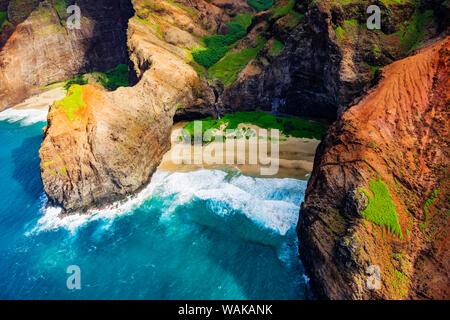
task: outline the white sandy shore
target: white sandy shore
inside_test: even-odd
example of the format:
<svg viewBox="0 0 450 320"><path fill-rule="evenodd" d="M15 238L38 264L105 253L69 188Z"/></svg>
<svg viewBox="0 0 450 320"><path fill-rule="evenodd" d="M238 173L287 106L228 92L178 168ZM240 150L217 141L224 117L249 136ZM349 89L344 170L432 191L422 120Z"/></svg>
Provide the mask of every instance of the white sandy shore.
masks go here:
<svg viewBox="0 0 450 320"><path fill-rule="evenodd" d="M249 165L248 162L250 148L246 140L246 164L223 165L189 164L184 163L180 164L172 160L184 150L194 155L194 146L181 142L176 139L172 138L172 148L164 157L158 169L174 172L187 172L196 170L200 168L211 169L221 169L226 170L232 168L238 169L244 174L257 177L260 176L268 178L288 178L306 179L312 170L315 153L320 141L312 139L298 138L288 137L281 135L279 143L279 170L275 175L269 176L261 176L261 165ZM171 136L176 138L179 134L176 134L188 123L181 122L174 125ZM257 133L260 128L246 124L238 126L254 129ZM203 152L206 145L201 148L197 149L197 152ZM212 142L223 146L224 142ZM268 153L270 156L270 147Z"/></svg>
<svg viewBox="0 0 450 320"><path fill-rule="evenodd" d="M10 122L14 122L21 121L23 125L30 125L39 122L45 122L47 118L48 109L55 101L63 99L66 95L66 91L63 87L63 84L51 86L47 91L31 97L23 102L13 107L0 112L0 120L7 120Z"/></svg>
<svg viewBox="0 0 450 320"><path fill-rule="evenodd" d="M60 86L56 86L40 94L33 96L21 103L11 108L15 110L34 109L48 109L55 101L63 99L66 95L66 91L62 85Z"/></svg>

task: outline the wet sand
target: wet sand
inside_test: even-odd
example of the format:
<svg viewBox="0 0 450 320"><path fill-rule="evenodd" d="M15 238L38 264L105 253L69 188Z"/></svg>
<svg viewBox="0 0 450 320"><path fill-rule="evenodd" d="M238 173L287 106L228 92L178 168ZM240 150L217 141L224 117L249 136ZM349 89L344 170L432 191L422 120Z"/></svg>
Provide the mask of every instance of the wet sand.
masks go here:
<svg viewBox="0 0 450 320"><path fill-rule="evenodd" d="M29 98L23 102L11 108L15 110L38 109L47 109L56 101L63 99L67 95L66 91L63 86L64 84L56 85L51 86L48 90L42 93L33 96Z"/></svg>
<svg viewBox="0 0 450 320"><path fill-rule="evenodd" d="M158 169L174 172L187 172L197 170L201 168L209 169L232 170L240 170L243 174L257 177L274 178L288 178L307 179L312 170L315 153L320 141L311 139L287 137L280 134L279 149L279 166L277 174L267 175L261 175L261 167L269 167L258 164L249 164L249 158L250 142L244 138L240 138L245 141L245 164L237 164L237 159L236 154L234 164L193 164L195 155L204 154L206 148L224 148L224 142L214 142L195 149L191 144L181 141L176 138L180 136L180 131L188 122L181 122L174 125L172 132L172 147L170 151L166 153ZM238 126L240 127L251 128L258 133L260 128L246 124ZM270 158L271 152L270 143L265 140L268 146L268 161L273 160ZM180 157L185 152L192 155L190 161L186 156ZM221 163L225 163L225 157ZM257 162L260 163L260 158Z"/></svg>

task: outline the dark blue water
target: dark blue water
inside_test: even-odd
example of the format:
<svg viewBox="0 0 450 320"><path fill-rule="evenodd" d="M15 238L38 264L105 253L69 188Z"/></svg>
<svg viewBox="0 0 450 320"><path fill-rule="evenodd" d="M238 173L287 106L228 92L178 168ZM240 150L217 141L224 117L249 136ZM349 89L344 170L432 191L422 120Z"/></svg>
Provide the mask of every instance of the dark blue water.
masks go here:
<svg viewBox="0 0 450 320"><path fill-rule="evenodd" d="M297 253L295 229L299 206L304 196L306 182L293 179L254 179L233 171L202 170L189 173L173 173L158 171L147 188L135 197L110 209L96 212L91 216L77 215L63 219L57 218L58 208L45 209L46 199L40 179L38 152L42 138L43 122L25 125L18 122L10 123L3 119L0 123L0 246L0 299L305 299L309 295ZM66 271L69 265L78 265L81 271L81 290L69 290L65 284L69 275Z"/></svg>

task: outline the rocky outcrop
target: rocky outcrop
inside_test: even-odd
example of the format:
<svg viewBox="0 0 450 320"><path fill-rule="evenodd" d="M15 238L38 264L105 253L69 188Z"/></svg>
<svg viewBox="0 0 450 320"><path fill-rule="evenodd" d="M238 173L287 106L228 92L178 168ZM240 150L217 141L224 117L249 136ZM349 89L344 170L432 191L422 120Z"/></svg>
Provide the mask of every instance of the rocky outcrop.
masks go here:
<svg viewBox="0 0 450 320"><path fill-rule="evenodd" d="M361 102L344 112L342 116L330 129L317 151L314 167L300 214L298 229L301 256L311 279L311 284L318 297L333 299L409 299L450 299L450 240L448 232L449 162L449 145L448 108L450 101L449 88L450 38L448 37L414 55L385 67L382 71L383 79ZM371 276L369 266L380 269L381 287L377 290L369 290L368 280ZM399 224L400 230L393 227L393 223ZM376 216L367 214L371 209Z"/></svg>
<svg viewBox="0 0 450 320"><path fill-rule="evenodd" d="M412 1L397 2L365 1L296 1L291 11L271 10L258 14L253 21L253 26L262 20L267 22L260 34L271 40L250 66L241 71L234 83L225 89L218 102L218 109L222 113L238 110L252 110L256 108L303 116L310 116L334 119L348 107L358 101L379 79L378 69L408 55L414 49L430 38L435 36L449 25L432 14L444 11L444 4L436 3L425 3L419 7ZM366 11L370 4L377 4L382 10L382 30L376 31L368 30L366 26L368 15ZM275 40L283 44L282 52L275 52L272 48ZM279 8L291 1L277 1L275 8Z"/></svg>
<svg viewBox="0 0 450 320"><path fill-rule="evenodd" d="M63 207L66 213L77 211L86 211L93 207L100 207L133 194L148 183L166 151L170 148L170 136L174 115L180 107L194 110L211 107L214 102L214 95L211 90L190 65L189 55L182 48L168 42L164 36L166 28L165 19L173 19L170 28L177 28L179 32L184 32L183 28L189 28L198 16L187 11L166 8L167 2L161 5L160 16L144 16L147 3L143 1L133 1L136 11L140 16L130 19L128 29L128 45L131 61L134 66L138 82L134 87L122 87L110 93L95 85L75 86L64 100L55 103L50 109L44 141L40 150L42 181L51 205L57 205ZM206 29L198 29L198 33L208 33ZM160 27L155 28L156 22Z"/></svg>
<svg viewBox="0 0 450 320"><path fill-rule="evenodd" d="M80 30L71 30L65 26L68 15L63 7L55 6L54 1L46 0L31 6L35 2L10 1L8 9L8 15L17 25L0 52L0 111L17 103L40 91L41 87L51 83L68 79L77 74L92 71L103 71L111 69L121 63L128 64L128 60L126 44L126 29L128 18L133 15L133 10L129 2L125 0L78 1L83 16ZM25 8L21 7L22 2L29 5Z"/></svg>

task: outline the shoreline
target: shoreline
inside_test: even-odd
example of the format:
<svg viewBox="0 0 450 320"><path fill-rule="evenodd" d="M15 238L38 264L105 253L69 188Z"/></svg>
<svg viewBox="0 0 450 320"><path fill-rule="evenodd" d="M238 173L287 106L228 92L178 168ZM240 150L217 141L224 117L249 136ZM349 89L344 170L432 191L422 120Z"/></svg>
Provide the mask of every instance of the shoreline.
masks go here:
<svg viewBox="0 0 450 320"><path fill-rule="evenodd" d="M188 122L178 122L172 126L172 143L171 148L164 156L158 168L160 170L165 170L171 172L189 172L201 169L216 169L225 171L234 170L239 170L242 174L254 177L269 178L293 178L303 180L307 180L312 170L314 161L315 153L320 141L313 139L288 137L280 133L279 150L279 168L277 173L273 175L261 175L261 164L253 165L248 164L249 152L249 144L247 140L245 149L246 157L246 164L236 164L237 160L232 164L194 164L173 162L173 158L178 158L177 154L185 152L194 155L194 148L191 144L186 144L177 140L178 133ZM209 144L203 145L199 151L203 152L211 144L215 144L215 148L217 147L221 148L226 144L223 142L213 142ZM240 124L238 128L245 127L250 128L258 132L260 128L256 126L247 124ZM267 151L270 155L270 146Z"/></svg>
<svg viewBox="0 0 450 320"><path fill-rule="evenodd" d="M278 173L271 175L261 175L262 164L248 164L249 152L249 144L247 140L245 143L245 164L237 164L237 160L232 164L214 164L197 164L175 163L172 159L174 152L189 152L194 155L194 146L185 144L177 140L180 130L190 122L183 121L174 124L171 133L171 148L164 156L157 169L167 171L172 173L177 172L188 172L195 171L199 169L206 169L228 171L238 171L245 175L264 178L293 178L303 180L307 180L312 171L316 150L320 142L319 140L303 138L288 137L280 133L279 146L279 158ZM66 95L66 91L61 84L29 98L23 102L8 109L2 111L5 119L1 120L28 121L34 122L46 120L49 107L56 101L63 99ZM225 142L211 142L213 143L203 145L200 150L202 154L205 148L211 144L215 144L215 147L224 147ZM261 128L257 126L248 124L240 124L239 128L250 128L258 132ZM268 144L268 154L270 154L270 144ZM36 116L34 113L40 113Z"/></svg>
<svg viewBox="0 0 450 320"><path fill-rule="evenodd" d="M37 94L14 106L8 109L15 110L26 110L33 109L40 110L47 109L56 101L63 99L67 95L66 91L63 86L63 84L59 85L61 86L52 87L41 93ZM9 110L5 109L4 111Z"/></svg>
<svg viewBox="0 0 450 320"><path fill-rule="evenodd" d="M39 122L46 122L50 106L56 101L63 99L66 95L66 92L62 85L35 95L16 105L7 109L0 111L0 121L7 121L11 123L19 122L23 125L32 125Z"/></svg>

